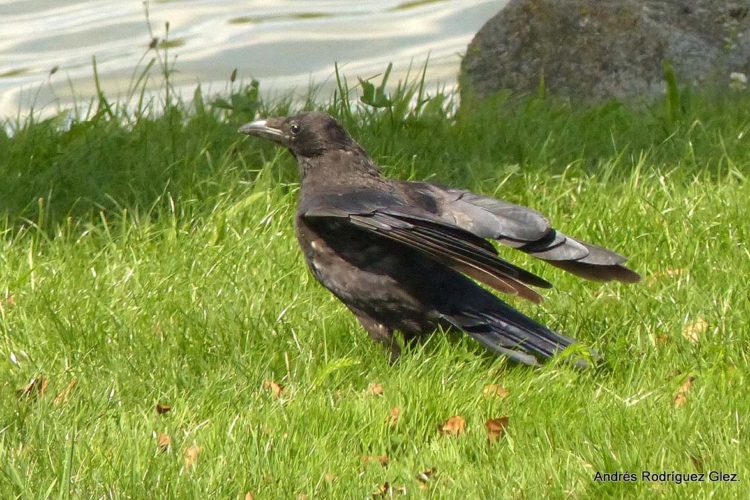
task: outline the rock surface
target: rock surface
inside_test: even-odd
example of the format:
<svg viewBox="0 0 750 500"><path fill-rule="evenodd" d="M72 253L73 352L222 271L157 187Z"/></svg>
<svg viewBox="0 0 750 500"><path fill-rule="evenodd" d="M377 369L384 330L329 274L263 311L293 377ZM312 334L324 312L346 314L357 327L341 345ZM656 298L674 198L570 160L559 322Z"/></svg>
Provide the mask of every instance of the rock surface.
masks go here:
<svg viewBox="0 0 750 500"><path fill-rule="evenodd" d="M462 99L483 98L503 89L526 93L537 91L542 74L546 93L578 99L597 101L614 97L628 99L662 95L664 91L662 61L667 60L673 65L679 84L705 85L712 84L728 89L731 73L750 74L750 0L511 0L505 8L483 26L469 45L462 63L460 81Z"/></svg>

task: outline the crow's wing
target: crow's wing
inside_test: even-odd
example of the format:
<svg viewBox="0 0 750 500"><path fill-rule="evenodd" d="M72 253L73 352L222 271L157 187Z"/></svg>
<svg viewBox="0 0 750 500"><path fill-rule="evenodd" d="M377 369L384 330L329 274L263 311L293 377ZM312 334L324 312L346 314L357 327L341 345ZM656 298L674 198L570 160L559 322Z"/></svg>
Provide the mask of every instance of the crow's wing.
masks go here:
<svg viewBox="0 0 750 500"><path fill-rule="evenodd" d="M437 217L433 213L412 204L397 194L373 189L361 189L327 193L302 198L298 211L300 216L307 218L332 218L349 223L361 229L413 248L446 265L505 293L517 294L534 302L541 302L541 296L526 286L552 287L547 281L498 257L494 247L481 237Z"/></svg>
<svg viewBox="0 0 750 500"><path fill-rule="evenodd" d="M434 184L417 182L401 182L400 187L406 193L417 193L414 200L430 198L440 219L463 229L478 237L492 239L546 261L555 266L589 280L604 281L616 280L632 283L640 281L640 276L623 265L627 258L610 250L572 238L554 229L543 215L532 209L504 201L478 195L464 190L443 188Z"/></svg>

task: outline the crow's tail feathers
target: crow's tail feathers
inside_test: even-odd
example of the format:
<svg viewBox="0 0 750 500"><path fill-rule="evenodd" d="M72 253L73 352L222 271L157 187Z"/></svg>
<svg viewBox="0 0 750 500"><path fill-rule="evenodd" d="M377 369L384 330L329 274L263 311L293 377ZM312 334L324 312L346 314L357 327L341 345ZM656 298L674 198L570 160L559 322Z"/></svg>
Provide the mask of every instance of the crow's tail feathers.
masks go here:
<svg viewBox="0 0 750 500"><path fill-rule="evenodd" d="M506 356L515 361L528 365L538 365L540 360L552 357L576 342L575 339L557 333L529 318L498 300L492 311L462 311L442 317L455 327L467 333L489 350ZM570 359L576 367L586 368L592 365L578 355ZM593 353L595 360L597 355Z"/></svg>

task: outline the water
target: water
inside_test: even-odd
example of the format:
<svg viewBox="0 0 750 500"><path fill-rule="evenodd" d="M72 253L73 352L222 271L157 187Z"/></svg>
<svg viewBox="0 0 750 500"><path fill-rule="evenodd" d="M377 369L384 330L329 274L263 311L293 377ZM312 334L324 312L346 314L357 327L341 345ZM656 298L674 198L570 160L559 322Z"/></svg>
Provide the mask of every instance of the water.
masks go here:
<svg viewBox="0 0 750 500"><path fill-rule="evenodd" d="M176 61L172 82L188 97L198 83L210 91L223 91L235 67L238 80L259 79L265 94L306 93L310 83L322 84L321 97L326 98L333 88L334 62L350 80L382 73L389 61L394 63L393 81L403 77L411 60L419 69L429 55L428 84L455 85L461 55L477 30L505 4L507 0L392 0L357 2L334 0L166 0L150 2L148 23L143 3L139 0L0 0L0 118L24 114L32 107L46 114L74 104L85 105L96 93L91 59L95 56L102 89L109 98L124 98L132 84L133 73L155 55L148 48L153 36L165 38L165 22L169 22L169 58ZM151 85L158 87L160 79L151 77Z"/></svg>

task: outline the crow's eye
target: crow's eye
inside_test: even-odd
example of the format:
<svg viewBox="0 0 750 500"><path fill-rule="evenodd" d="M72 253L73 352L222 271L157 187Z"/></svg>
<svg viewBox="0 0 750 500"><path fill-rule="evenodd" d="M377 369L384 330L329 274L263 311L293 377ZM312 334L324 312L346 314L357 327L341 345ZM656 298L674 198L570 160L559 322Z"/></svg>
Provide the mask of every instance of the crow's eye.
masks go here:
<svg viewBox="0 0 750 500"><path fill-rule="evenodd" d="M290 126L290 131L292 135L297 135L300 131L300 126L297 124L295 123Z"/></svg>

